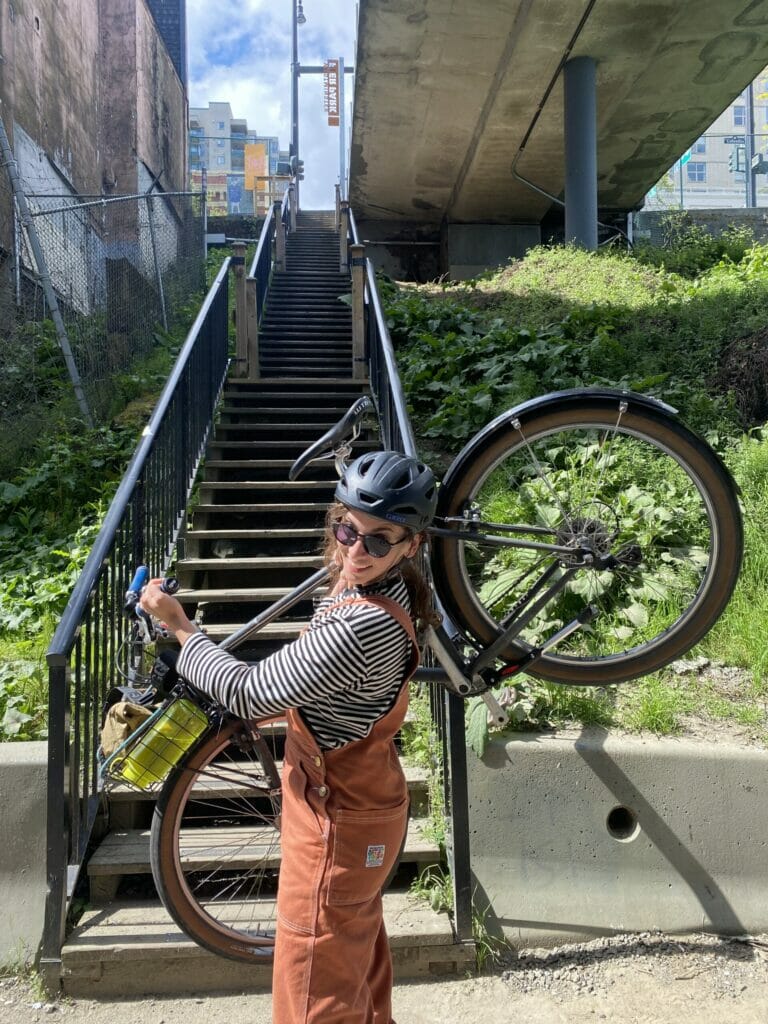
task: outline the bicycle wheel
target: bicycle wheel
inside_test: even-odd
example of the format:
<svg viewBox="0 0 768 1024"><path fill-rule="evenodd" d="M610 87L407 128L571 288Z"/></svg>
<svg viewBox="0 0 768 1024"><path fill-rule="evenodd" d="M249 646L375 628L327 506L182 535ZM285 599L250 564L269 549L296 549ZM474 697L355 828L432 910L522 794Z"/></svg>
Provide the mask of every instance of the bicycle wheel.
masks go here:
<svg viewBox="0 0 768 1024"><path fill-rule="evenodd" d="M210 734L166 783L156 807L151 830L151 863L153 876L163 904L181 929L200 945L219 955L252 963L269 963L273 957L275 908L279 862L279 779L267 741L246 722L232 719Z"/></svg>
<svg viewBox="0 0 768 1024"><path fill-rule="evenodd" d="M521 610L519 604L537 579L549 570L548 585L560 581L564 588L540 609L501 655L511 663L573 619L586 605L595 605L599 615L531 665L531 674L560 683L596 685L622 681L656 670L685 653L707 632L724 608L738 577L743 544L740 512L731 477L708 446L649 399L620 392L568 393L533 401L498 418L465 448L448 472L441 493L438 516L468 518L495 524L528 524L544 531L527 539L558 545L589 548L599 562L589 566L583 558L531 549L495 548L479 540L434 539L433 562L437 591L445 609L466 638L475 645L489 645Z"/></svg>

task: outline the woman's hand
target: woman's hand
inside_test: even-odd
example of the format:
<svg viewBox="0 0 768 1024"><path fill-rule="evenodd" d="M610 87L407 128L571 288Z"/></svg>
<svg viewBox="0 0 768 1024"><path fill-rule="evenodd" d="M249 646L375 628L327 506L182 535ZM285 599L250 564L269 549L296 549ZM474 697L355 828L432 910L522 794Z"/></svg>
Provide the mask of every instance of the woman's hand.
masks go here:
<svg viewBox="0 0 768 1024"><path fill-rule="evenodd" d="M146 612L166 625L175 635L179 643L183 645L189 637L198 631L197 627L186 615L182 606L176 598L164 592L160 585L163 580L153 579L142 590L140 600L141 606Z"/></svg>

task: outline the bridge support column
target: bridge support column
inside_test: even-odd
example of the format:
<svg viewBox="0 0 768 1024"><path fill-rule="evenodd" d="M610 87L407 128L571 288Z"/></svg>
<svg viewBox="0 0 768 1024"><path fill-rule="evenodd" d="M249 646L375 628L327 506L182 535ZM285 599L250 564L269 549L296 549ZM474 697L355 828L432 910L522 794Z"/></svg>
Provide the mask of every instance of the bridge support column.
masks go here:
<svg viewBox="0 0 768 1024"><path fill-rule="evenodd" d="M588 250L597 250L597 145L596 122L596 65L593 57L579 57L566 62L564 70L565 193L565 241L574 243Z"/></svg>

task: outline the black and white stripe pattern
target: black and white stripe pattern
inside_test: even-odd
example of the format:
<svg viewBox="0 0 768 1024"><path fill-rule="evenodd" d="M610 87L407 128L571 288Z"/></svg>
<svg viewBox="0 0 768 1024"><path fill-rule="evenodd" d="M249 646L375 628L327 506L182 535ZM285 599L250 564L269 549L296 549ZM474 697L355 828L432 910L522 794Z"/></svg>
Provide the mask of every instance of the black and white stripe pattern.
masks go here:
<svg viewBox="0 0 768 1024"><path fill-rule="evenodd" d="M357 604L335 607L345 598L375 594L391 597L410 612L410 601L402 577L397 573L374 586L350 590L321 602L304 635L260 662L250 665L221 650L202 633L194 635L184 644L177 665L178 673L242 718L256 719L278 714L290 708L298 708L321 748L332 749L367 736L374 723L388 711L397 697L410 652L410 640L394 618L374 605Z"/></svg>

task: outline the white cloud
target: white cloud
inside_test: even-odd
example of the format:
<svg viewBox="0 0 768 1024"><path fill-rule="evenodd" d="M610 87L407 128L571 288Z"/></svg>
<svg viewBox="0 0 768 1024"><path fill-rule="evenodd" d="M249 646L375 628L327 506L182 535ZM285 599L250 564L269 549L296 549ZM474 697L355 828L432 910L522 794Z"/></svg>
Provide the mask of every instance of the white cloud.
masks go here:
<svg viewBox="0 0 768 1024"><path fill-rule="evenodd" d="M206 106L211 101L229 102L235 117L243 118L262 135L278 135L282 149L287 149L290 139L292 20L291 0L218 0L187 0L190 106ZM331 208L334 200L334 186L339 174L339 129L328 127L323 105L322 75L303 75L299 83L299 114L300 154L305 164L305 180L302 184L301 201L304 208ZM299 64L318 65L328 58L342 57L348 65L353 65L357 6L354 0L302 0L307 23L299 27L298 40ZM354 76L345 75L345 88L348 128Z"/></svg>

